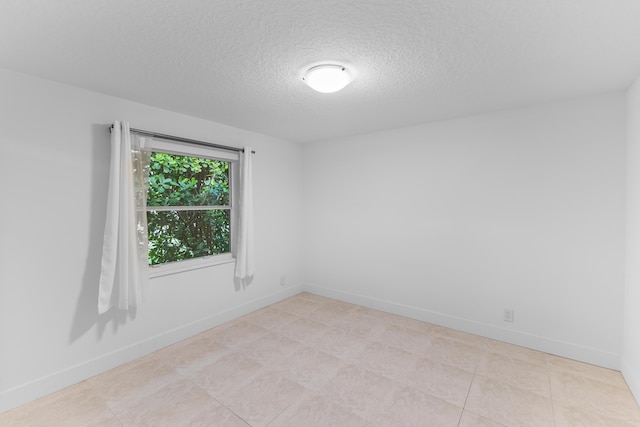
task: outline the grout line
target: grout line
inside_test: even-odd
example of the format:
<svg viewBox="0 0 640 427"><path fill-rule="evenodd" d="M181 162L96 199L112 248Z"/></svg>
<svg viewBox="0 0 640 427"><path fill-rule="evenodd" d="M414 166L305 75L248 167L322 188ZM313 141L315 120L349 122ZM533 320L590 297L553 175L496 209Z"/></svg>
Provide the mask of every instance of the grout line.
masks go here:
<svg viewBox="0 0 640 427"><path fill-rule="evenodd" d="M103 401L105 405L109 412L120 426L123 427L125 426L118 416L117 416L111 408L107 403L106 401Z"/></svg>
<svg viewBox="0 0 640 427"><path fill-rule="evenodd" d="M103 403L103 404L116 421L121 427L125 427L125 426L118 416L113 410L109 404L107 399L102 397L95 389L91 384L87 384L88 390L87 388L87 392L92 394ZM86 382L88 380L86 380L82 382Z"/></svg>
<svg viewBox="0 0 640 427"><path fill-rule="evenodd" d="M547 377L549 385L549 395L551 404L552 414L552 421L554 426L556 425L555 414L556 405L553 396L552 386L551 381L551 377L548 360L548 356L544 359L547 361L546 365Z"/></svg>
<svg viewBox="0 0 640 427"><path fill-rule="evenodd" d="M204 391L223 407L233 414L244 423L248 426L251 427L251 424L234 411L226 405L213 395L203 388L194 383L196 386Z"/></svg>
<svg viewBox="0 0 640 427"><path fill-rule="evenodd" d="M472 380L470 384L466 394L464 404L463 402L462 410L459 421L458 422L458 427L460 426L461 421L464 414L469 395L475 379L476 377L477 367L478 365L475 366L472 378Z"/></svg>

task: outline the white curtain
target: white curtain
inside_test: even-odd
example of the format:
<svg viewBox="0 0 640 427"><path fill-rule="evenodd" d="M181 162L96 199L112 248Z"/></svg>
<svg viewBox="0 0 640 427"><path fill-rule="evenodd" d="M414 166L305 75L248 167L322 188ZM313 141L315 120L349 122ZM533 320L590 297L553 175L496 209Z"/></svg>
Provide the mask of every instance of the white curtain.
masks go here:
<svg viewBox="0 0 640 427"><path fill-rule="evenodd" d="M148 248L146 220L146 187L148 182L149 160L150 153L144 149L144 138L130 134L129 123L116 121L111 131L111 163L101 273L99 285L98 312L102 315L117 303L118 308L125 310L136 306L142 301L147 279L146 269Z"/></svg>
<svg viewBox="0 0 640 427"><path fill-rule="evenodd" d="M249 279L254 275L254 262L253 253L254 249L253 232L253 200L252 177L252 151L251 147L245 147L244 152L240 152L239 219L237 233L236 260L235 277L241 281Z"/></svg>

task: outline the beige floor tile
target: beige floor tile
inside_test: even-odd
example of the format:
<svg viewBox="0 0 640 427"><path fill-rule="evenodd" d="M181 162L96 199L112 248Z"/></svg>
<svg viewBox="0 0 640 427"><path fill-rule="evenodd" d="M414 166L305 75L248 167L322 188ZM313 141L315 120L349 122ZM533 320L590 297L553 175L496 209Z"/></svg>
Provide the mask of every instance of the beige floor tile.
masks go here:
<svg viewBox="0 0 640 427"><path fill-rule="evenodd" d="M485 350L475 346L466 344L453 339L441 336L430 337L428 350L423 354L426 358L463 369L470 372L474 372L477 366L486 356L488 352Z"/></svg>
<svg viewBox="0 0 640 427"><path fill-rule="evenodd" d="M10 411L0 414L0 426L31 427L56 427L79 426L96 427L100 426L109 427L118 427L120 424L103 399L98 396L86 383L80 383L34 401Z"/></svg>
<svg viewBox="0 0 640 427"><path fill-rule="evenodd" d="M636 427L640 426L640 417L635 419L622 417L617 418L606 415L590 412L585 412L584 409L567 406L554 401L554 418L556 427L571 427L575 426L588 427Z"/></svg>
<svg viewBox="0 0 640 427"><path fill-rule="evenodd" d="M415 389L408 387L400 387L393 389L381 407L376 411L374 416L369 416L369 425L381 426L426 427L457 427L463 409Z"/></svg>
<svg viewBox="0 0 640 427"><path fill-rule="evenodd" d="M476 414L497 422L510 426L519 426L542 427L553 426L553 419L551 399L539 395L525 390L479 376L475 376L466 402L465 409Z"/></svg>
<svg viewBox="0 0 640 427"><path fill-rule="evenodd" d="M201 334L193 338L185 340L159 350L151 354L150 357L163 362L165 364L174 368L189 368L193 369L203 364L211 363L229 352L229 348L215 341L207 336Z"/></svg>
<svg viewBox="0 0 640 427"><path fill-rule="evenodd" d="M298 298L313 302L319 304L325 304L334 302L335 300L325 297L306 292L303 292L295 296L295 298Z"/></svg>
<svg viewBox="0 0 640 427"><path fill-rule="evenodd" d="M373 316L390 324L394 323L396 319L401 317L394 314L382 311L367 307L361 306L355 306L354 311L362 313ZM402 318L405 319L407 318Z"/></svg>
<svg viewBox="0 0 640 427"><path fill-rule="evenodd" d="M184 380L180 380L168 384L147 396L134 396L121 399L117 401L109 401L108 404L124 427L133 426L143 426L166 427L197 425L217 425L247 427L245 423L206 392L191 382Z"/></svg>
<svg viewBox="0 0 640 427"><path fill-rule="evenodd" d="M505 427L505 425L496 422L472 413L466 410L463 413L458 427Z"/></svg>
<svg viewBox="0 0 640 427"><path fill-rule="evenodd" d="M322 307L326 304L313 301L308 299L293 297L273 305L272 307L278 310L286 312L293 314L305 316L314 311Z"/></svg>
<svg viewBox="0 0 640 427"><path fill-rule="evenodd" d="M547 354L539 351L533 350L523 347L514 345L507 343L489 339L485 339L486 347L490 353L498 354L515 359L519 360L542 367L547 368Z"/></svg>
<svg viewBox="0 0 640 427"><path fill-rule="evenodd" d="M372 342L365 347L363 352L358 359L359 366L400 383L406 382L410 376L410 373L414 368L420 357L407 351L396 348L380 342Z"/></svg>
<svg viewBox="0 0 640 427"><path fill-rule="evenodd" d="M192 381L216 398L222 395L232 388L244 385L249 382L258 375L265 372L266 368L256 361L240 353L233 352L226 355L209 365L204 366L198 370L183 376L187 379Z"/></svg>
<svg viewBox="0 0 640 427"><path fill-rule="evenodd" d="M628 421L640 421L640 409L628 389L623 388L576 374L567 372L551 372L551 391L554 401L563 407L573 408L579 412L590 414L595 414L614 419Z"/></svg>
<svg viewBox="0 0 640 427"><path fill-rule="evenodd" d="M267 307L256 312L245 315L242 319L256 326L271 330L278 327L301 318L298 316L287 312L281 311L271 307Z"/></svg>
<svg viewBox="0 0 640 427"><path fill-rule="evenodd" d="M211 335L214 340L228 347L232 348L240 346L254 341L270 332L269 330L253 324L245 320L227 323L211 330Z"/></svg>
<svg viewBox="0 0 640 427"><path fill-rule="evenodd" d="M464 406L465 401L469 392L473 378L473 374L465 370L428 359L424 358L416 362L413 369L409 372L406 382L412 387L438 398L460 407Z"/></svg>
<svg viewBox="0 0 640 427"><path fill-rule="evenodd" d="M280 375L276 372L270 371L257 376L247 385L233 389L216 398L224 405L253 427L264 426L266 425L289 406L295 403L301 399L306 389L298 384Z"/></svg>
<svg viewBox="0 0 640 427"><path fill-rule="evenodd" d="M439 326L434 326L432 333L435 336L440 336L463 343L467 345L475 346L482 349L486 349L492 340L481 336L457 330Z"/></svg>
<svg viewBox="0 0 640 427"><path fill-rule="evenodd" d="M211 355L211 357L199 359L193 363L188 365L183 366L179 366L175 368L176 371L179 376L186 379L191 378L198 372L207 367L213 364L224 357L234 353L234 350L227 350L220 353Z"/></svg>
<svg viewBox="0 0 640 427"><path fill-rule="evenodd" d="M322 336L318 337L317 341L313 345L313 347L339 358L348 361L356 359L361 355L369 341L336 327L332 327L325 332Z"/></svg>
<svg viewBox="0 0 640 427"><path fill-rule="evenodd" d="M549 375L548 371L545 367L527 362L504 355L500 354L490 353L484 357L478 365L475 373L478 375L527 390L541 395L545 397L550 397Z"/></svg>
<svg viewBox="0 0 640 427"><path fill-rule="evenodd" d="M405 317L395 315L394 317L390 319L393 324L416 331L420 333L427 334L432 334L441 329L447 329L430 323L417 320Z"/></svg>
<svg viewBox="0 0 640 427"><path fill-rule="evenodd" d="M332 299L327 299L326 304L324 304L325 307L330 308L337 311L347 311L345 312L355 311L359 306L355 304L348 303L343 301Z"/></svg>
<svg viewBox="0 0 640 427"><path fill-rule="evenodd" d="M311 312L306 315L307 318L326 325L332 326L341 321L349 318L350 313L354 311L353 309L345 309L343 306L334 304L325 304L318 309Z"/></svg>
<svg viewBox="0 0 640 427"><path fill-rule="evenodd" d="M237 348L236 351L264 365L275 363L290 356L302 347L301 343L278 333L274 332L265 335L252 342L246 344Z"/></svg>
<svg viewBox="0 0 640 427"><path fill-rule="evenodd" d="M305 344L312 344L317 341L318 337L326 333L329 328L327 325L305 318L299 318L296 320L273 329L278 333Z"/></svg>
<svg viewBox="0 0 640 427"><path fill-rule="evenodd" d="M562 372L567 372L586 377L615 386L625 389L629 388L628 387L621 373L617 371L589 364L561 357L553 355L547 355L547 362L550 371L559 373Z"/></svg>
<svg viewBox="0 0 640 427"><path fill-rule="evenodd" d="M332 325L350 333L361 337L368 340L376 340L385 330L388 325L386 321L377 319L375 316L371 316L357 311L351 311L346 316L338 318Z"/></svg>
<svg viewBox="0 0 640 427"><path fill-rule="evenodd" d="M355 365L349 365L339 371L333 379L318 391L319 394L338 405L343 407L363 418L373 413L384 401L394 383L389 379L366 370Z"/></svg>
<svg viewBox="0 0 640 427"><path fill-rule="evenodd" d="M273 369L283 376L311 390L316 390L322 387L332 380L337 373L347 365L348 363L336 357L309 347L303 347L296 352L290 357L272 365Z"/></svg>
<svg viewBox="0 0 640 427"><path fill-rule="evenodd" d="M332 402L321 396L309 393L305 393L299 402L289 407L267 426L272 427L360 427L365 425L365 420L350 412L346 409Z"/></svg>
<svg viewBox="0 0 640 427"><path fill-rule="evenodd" d="M430 335L424 332L421 332L401 326L395 324L391 324L385 328L378 338L379 341L394 347L405 350L423 357L430 345Z"/></svg>
<svg viewBox="0 0 640 427"><path fill-rule="evenodd" d="M111 400L118 399L124 396L129 396L137 394L148 394L153 392L168 382L179 379L179 376L175 369L169 366L161 360L157 360L148 356L141 359L128 363L87 380L86 383L92 389L102 398L106 400Z"/></svg>

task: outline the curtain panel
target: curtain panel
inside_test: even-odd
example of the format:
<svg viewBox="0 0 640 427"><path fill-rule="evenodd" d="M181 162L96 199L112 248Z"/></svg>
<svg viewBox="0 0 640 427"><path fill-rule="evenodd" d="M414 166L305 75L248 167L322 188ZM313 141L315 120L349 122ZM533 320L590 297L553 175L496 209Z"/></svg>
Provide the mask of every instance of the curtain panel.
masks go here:
<svg viewBox="0 0 640 427"><path fill-rule="evenodd" d="M253 204L252 151L251 147L245 147L244 151L240 153L240 177L239 214L237 237L235 277L241 281L245 281L251 278L254 274L254 249L253 216Z"/></svg>
<svg viewBox="0 0 640 427"><path fill-rule="evenodd" d="M111 158L108 197L98 301L98 313L103 314L115 305L120 309L125 310L136 306L142 301L147 282L147 253L146 198L148 181L150 152L144 148L145 139L130 132L129 123L115 121L111 133Z"/></svg>

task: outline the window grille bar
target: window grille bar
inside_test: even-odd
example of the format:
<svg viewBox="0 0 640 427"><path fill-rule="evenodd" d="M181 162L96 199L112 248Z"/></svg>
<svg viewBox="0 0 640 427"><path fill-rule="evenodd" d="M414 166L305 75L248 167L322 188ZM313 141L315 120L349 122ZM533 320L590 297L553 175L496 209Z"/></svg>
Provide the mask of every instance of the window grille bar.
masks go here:
<svg viewBox="0 0 640 427"><path fill-rule="evenodd" d="M146 208L146 211L198 211L221 210L230 210L231 206L227 205L205 206L152 206L148 205Z"/></svg>
<svg viewBox="0 0 640 427"><path fill-rule="evenodd" d="M229 151L240 152L244 152L244 148L235 147L201 141L180 137L164 134L148 131L132 128L130 128L130 132L135 133L146 136L155 137L167 140L189 144L202 146L220 149ZM113 130L113 125L109 125L109 131ZM254 150L252 150L252 154L256 154Z"/></svg>

